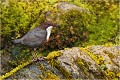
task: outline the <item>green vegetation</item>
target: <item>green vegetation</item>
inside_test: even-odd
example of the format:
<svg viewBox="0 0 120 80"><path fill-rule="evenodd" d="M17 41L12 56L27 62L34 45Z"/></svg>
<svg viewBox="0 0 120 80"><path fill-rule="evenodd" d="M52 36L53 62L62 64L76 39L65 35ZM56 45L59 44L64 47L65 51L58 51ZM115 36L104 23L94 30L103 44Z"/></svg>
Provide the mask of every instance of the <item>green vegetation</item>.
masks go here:
<svg viewBox="0 0 120 80"><path fill-rule="evenodd" d="M54 43L50 43L52 44L51 48L61 48L66 47L79 46L94 45L103 44L109 42L115 43L115 38L117 37L118 31L118 22L119 16L118 11L118 3L114 1L94 1L80 2L76 0L74 1L67 1L69 2L77 5L87 10L86 12L72 11L68 11L67 13L63 13L61 16L62 22L59 32L57 32L58 30L54 31L54 33L59 33L57 35L53 34L54 38L56 36L60 36L60 41L58 42L62 45L59 45L59 44L54 47L52 46L56 44ZM9 44L11 40L14 39L21 37L29 30L33 28L40 23L45 21L44 13L47 11L51 11L53 12L57 11L56 8L53 8L57 5L52 5L58 0L48 1L40 1L42 0L28 2L26 1L21 1L17 2L16 0L11 0L8 2L3 2L1 6L2 8L2 12L1 17L2 23L1 28L2 26L2 39L3 45Z"/></svg>
<svg viewBox="0 0 120 80"><path fill-rule="evenodd" d="M119 7L117 3L118 2L100 1L91 1L87 2L83 2L85 7L82 8L84 8L88 11L84 12L74 11L69 11L61 16L63 16L63 22L64 20L63 27L65 28L61 30L66 30L66 28L69 28L70 32L69 32L68 34L73 33L72 37L75 37L76 35L77 39L72 42L76 45L74 46L79 46L82 42L82 46L91 45L101 45L105 43L112 42L110 43L115 43L115 39L118 34L118 30L119 24L118 20L119 18L119 14L118 14L119 12L118 7ZM82 7L81 4L83 5L82 3L78 2L76 3L74 4L76 4L81 7ZM74 38L70 38L67 42L71 40L72 39ZM74 29L71 32L71 27ZM68 31L66 31L66 35L67 33ZM74 0L76 1L78 0ZM85 41L87 42L84 42Z"/></svg>
<svg viewBox="0 0 120 80"><path fill-rule="evenodd" d="M0 80L3 80L8 77L12 75L17 72L17 71L30 64L31 64L31 61L27 61L27 62L21 64L12 70L8 73L7 73L4 75L0 76Z"/></svg>
<svg viewBox="0 0 120 80"><path fill-rule="evenodd" d="M45 45L44 49L43 47L44 53L43 55L47 55L50 51L63 49L68 47L81 46L83 47L93 45L102 45L110 43L111 44L119 45L120 34L119 31L119 1L115 0L104 0L100 1L96 0L90 1L92 0L83 1L85 0L61 0L66 2L74 4L86 10L81 12L80 11L74 10L70 10L66 12L59 12L62 14L59 16L61 23L61 25L53 30L51 36L49 43L45 44ZM45 15L46 11L50 11L51 13L50 17L53 19L54 23L57 23L56 18L59 17L55 14L60 11L57 8L57 3L61 2L60 1L60 0L25 0L18 0L20 1L14 0L10 0L4 2L0 1L1 5L0 4L1 9L1 13L0 17L1 23L0 21L1 26L1 30L0 34L1 34L1 44L2 51L1 49L2 54L8 56L8 54L12 57L11 61L4 61L9 63L11 65L9 66L14 66L13 68L17 66L23 62L29 60L31 56L30 50L24 46L16 46L12 44L12 40L22 37L23 35L36 26L45 21L46 21ZM91 53L88 52L88 55L96 61L96 63L101 65L103 63L100 61L103 61L101 57L96 56ZM53 58L61 55L58 50L58 53L60 54L56 54L56 52L52 52L53 53L49 54L47 58L51 59ZM106 76L113 75L115 78L115 74L106 70ZM64 76L71 77L71 74L70 74L62 68L60 72L65 71L67 75ZM58 63L56 62L54 63L55 67L58 67ZM84 65L83 62L79 62L78 61L79 65ZM48 76L53 73L48 71ZM8 65L4 65L2 66L6 66ZM52 77L56 75L51 76ZM8 71L10 70L5 70Z"/></svg>
<svg viewBox="0 0 120 80"><path fill-rule="evenodd" d="M52 35L53 35L52 40L50 44L48 44L49 48L54 49L62 49L66 47L80 46L93 45L97 45L107 43L109 42L114 43L118 43L118 31L119 21L118 23L119 17L119 10L118 8L119 6L117 1L93 1L86 1L88 2L74 0L72 1L71 2L70 0L66 2L72 3L87 10L86 12L81 12L73 10L62 14L60 17L62 21L62 24L59 26L61 26L59 30L55 30ZM8 2L2 2L1 9L1 17L2 26L1 24L2 30L1 29L2 39L2 46L4 46L10 44L10 41L17 38L21 37L29 30L33 28L40 23L45 21L45 17L44 14L46 11L50 11L53 12L54 15L57 10L56 8L55 8L57 0L48 1L50 0L42 1L41 0L28 2L26 1L21 1L17 2L17 0L11 0ZM56 37L60 37L58 41ZM53 38L54 36L54 40ZM55 42L56 40L56 44Z"/></svg>
<svg viewBox="0 0 120 80"><path fill-rule="evenodd" d="M85 54L90 56L90 58L94 61L93 63L92 63L87 60L84 59L86 58L80 58L80 57L74 61L78 66L80 70L79 70L82 74L87 76L87 78L92 78L103 79L110 80L108 79L113 79L118 80L120 77L120 75L119 70L111 70L107 68L109 67L108 64L112 64L113 63L112 61L108 63L108 61L104 59L106 58L97 54L94 53L96 52L88 51L89 47L90 48L94 46L88 46L84 48L79 47L81 48L78 49L82 50L80 51L84 53L82 54L86 53ZM54 51L49 53L49 54L46 58L48 62L52 67L54 70L54 68L59 70L60 73L64 75L62 76L66 79L73 79L71 72L67 71L69 70L66 70L64 66L61 66L60 62L58 60L54 59L62 54L61 52L63 51L58 50L60 51ZM38 63L36 63L36 66L41 70L42 74L40 75L39 76L40 79L53 79L58 80L60 79L59 75L58 75L47 69L46 70L46 66L42 64ZM12 75L18 71L19 70L28 65L32 63L32 61L28 61L19 65L15 68L9 72L4 75L0 76L0 79L4 79ZM91 68L90 70L90 66L93 65L95 68L95 66L96 65L97 69L100 72L95 72L100 74L95 74L90 72ZM107 54L111 54L108 50ZM112 58L114 57L110 56L108 57ZM117 52L116 50L115 54ZM95 64L94 64L95 61L96 64ZM107 52L102 52L105 53ZM93 71L94 73L94 68ZM118 52L117 54L119 54ZM105 49L105 46L104 47Z"/></svg>

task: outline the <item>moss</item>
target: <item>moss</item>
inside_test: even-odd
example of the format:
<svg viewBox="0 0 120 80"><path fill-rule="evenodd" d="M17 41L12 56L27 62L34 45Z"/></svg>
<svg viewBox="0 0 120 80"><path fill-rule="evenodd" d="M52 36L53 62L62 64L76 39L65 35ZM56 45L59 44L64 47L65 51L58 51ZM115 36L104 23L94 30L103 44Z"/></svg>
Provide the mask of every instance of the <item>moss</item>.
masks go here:
<svg viewBox="0 0 120 80"><path fill-rule="evenodd" d="M3 80L8 77L12 75L22 68L30 64L31 62L32 61L28 61L24 63L23 63L9 72L4 75L0 76L0 80Z"/></svg>
<svg viewBox="0 0 120 80"><path fill-rule="evenodd" d="M119 80L120 76L120 72L114 72L110 70L105 70L104 73L107 79L112 79Z"/></svg>
<svg viewBox="0 0 120 80"><path fill-rule="evenodd" d="M105 70L107 70L107 68L106 64L102 64L101 66L100 64L100 69L104 71Z"/></svg>
<svg viewBox="0 0 120 80"><path fill-rule="evenodd" d="M49 60L49 62L51 65L59 70L61 74L63 74L64 77L70 79L68 78L73 78L71 74L71 73L61 66L59 62L56 60L53 59Z"/></svg>
<svg viewBox="0 0 120 80"><path fill-rule="evenodd" d="M81 59L77 59L77 64L81 66L82 66L86 65L84 63Z"/></svg>
<svg viewBox="0 0 120 80"><path fill-rule="evenodd" d="M109 70L108 70L104 71L104 72L107 79L115 79L116 78L116 74L113 72Z"/></svg>
<svg viewBox="0 0 120 80"><path fill-rule="evenodd" d="M46 79L42 79L44 80L49 79L56 80L60 80L59 76L58 76L54 74L50 71L48 71L50 70L46 71L46 77L47 75Z"/></svg>
<svg viewBox="0 0 120 80"><path fill-rule="evenodd" d="M115 63L112 59L116 58L114 57L117 57L108 51L104 51L104 53L108 54L109 58L110 56L111 62L109 63L114 63L115 65L119 67L119 65ZM117 52L117 54L118 54L118 53Z"/></svg>
<svg viewBox="0 0 120 80"><path fill-rule="evenodd" d="M71 48L64 48L64 50L69 50Z"/></svg>
<svg viewBox="0 0 120 80"><path fill-rule="evenodd" d="M78 66L79 66L80 70L81 71L86 75L88 75L89 71L88 73L89 69L88 71L89 67L88 64L82 59L78 58L80 59L76 59L78 60L76 61Z"/></svg>
<svg viewBox="0 0 120 80"><path fill-rule="evenodd" d="M113 54L108 51L104 51L104 53L108 54L108 55L111 59L115 57Z"/></svg>
<svg viewBox="0 0 120 80"><path fill-rule="evenodd" d="M45 66L41 64L37 64L37 65L40 69L40 70L44 71L45 70Z"/></svg>
<svg viewBox="0 0 120 80"><path fill-rule="evenodd" d="M50 71L51 70L46 70L44 65L40 64L37 64L37 65L40 69L42 71L42 75L39 75L39 78L43 80L50 79L59 80L59 76L58 76Z"/></svg>
<svg viewBox="0 0 120 80"><path fill-rule="evenodd" d="M105 43L104 46L108 47L116 45L110 42L109 43Z"/></svg>
<svg viewBox="0 0 120 80"><path fill-rule="evenodd" d="M86 50L86 48L79 48L82 50L92 58L96 63L100 65L104 63L104 60L102 56L99 56L92 53Z"/></svg>
<svg viewBox="0 0 120 80"><path fill-rule="evenodd" d="M98 66L99 73L100 71L102 73L101 78L105 78L107 80L113 79L118 80L119 77L120 79L120 73L115 71L108 70L106 64L105 65L104 60L102 56L96 55L86 50L88 47L84 47L86 48L79 48L82 50L87 54L95 61ZM107 52L104 52L108 54L110 58L114 58L114 57L111 53ZM86 65L84 62L84 64L81 62L79 62L79 65L84 65L82 66ZM89 47L90 49L90 46ZM106 46L105 45L105 47L106 47ZM109 45L109 47L110 47L110 46ZM88 65L88 67L89 67L89 66Z"/></svg>
<svg viewBox="0 0 120 80"><path fill-rule="evenodd" d="M47 59L53 59L57 57L62 55L63 54L59 51L52 51L54 52L50 52L46 58Z"/></svg>
<svg viewBox="0 0 120 80"><path fill-rule="evenodd" d="M119 78L120 78L120 72L115 75Z"/></svg>

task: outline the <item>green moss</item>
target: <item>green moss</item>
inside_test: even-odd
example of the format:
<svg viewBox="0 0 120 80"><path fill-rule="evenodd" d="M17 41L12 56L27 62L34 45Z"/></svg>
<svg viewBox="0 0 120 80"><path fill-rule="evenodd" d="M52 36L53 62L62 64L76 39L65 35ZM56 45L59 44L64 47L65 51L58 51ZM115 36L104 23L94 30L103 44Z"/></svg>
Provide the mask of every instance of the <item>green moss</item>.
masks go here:
<svg viewBox="0 0 120 80"><path fill-rule="evenodd" d="M117 79L120 78L119 74L120 74L119 72L108 70L106 65L102 56L96 55L88 51L87 52L87 48L90 48L90 45L89 47L81 48L79 49L82 50L87 54L95 61L98 66L99 73L100 72L103 74L99 77L104 78L108 80L111 79L119 80ZM104 52L108 54L110 58L113 58L113 54L112 56L111 53L108 52ZM83 64L83 60L81 63L81 61L77 63L80 65L86 65L85 63ZM105 47L106 47L106 46L105 45ZM110 47L110 46L109 45L109 47ZM89 66L88 65L88 67L89 67Z"/></svg>
<svg viewBox="0 0 120 80"><path fill-rule="evenodd" d="M120 78L120 72L115 75L119 78Z"/></svg>
<svg viewBox="0 0 120 80"><path fill-rule="evenodd" d="M58 69L61 73L62 75L63 73L64 78L69 78L67 79L71 78L72 78L72 77L71 73L61 66L60 64L57 60L51 59L53 60L49 60L49 63L54 67Z"/></svg>
<svg viewBox="0 0 120 80"><path fill-rule="evenodd" d="M44 65L39 64L38 67L39 65L40 70L42 70L42 75L38 76L44 80L49 79L59 80L59 76L55 75L55 74L48 70L46 72ZM59 51L52 51L54 52L50 52L47 56L46 58L50 64L54 67L56 67L54 66L59 64L55 62L54 58L55 58L62 55L63 54Z"/></svg>
<svg viewBox="0 0 120 80"><path fill-rule="evenodd" d="M46 59L53 59L57 57L62 55L63 54L59 51L52 51L54 52L50 52L47 56Z"/></svg>
<svg viewBox="0 0 120 80"><path fill-rule="evenodd" d="M38 63L37 65L39 69L40 68L41 71L44 71L45 70L45 66L41 64Z"/></svg>
<svg viewBox="0 0 120 80"><path fill-rule="evenodd" d="M77 64L81 66L82 66L86 65L84 63L81 59L77 59Z"/></svg>
<svg viewBox="0 0 120 80"><path fill-rule="evenodd" d="M50 79L59 80L59 76L58 76L50 71L51 70L46 70L44 65L40 64L37 64L37 65L40 69L42 71L42 75L39 75L39 79L40 78L43 80Z"/></svg>
<svg viewBox="0 0 120 80"><path fill-rule="evenodd" d="M71 48L64 48L64 50L69 50Z"/></svg>
<svg viewBox="0 0 120 80"><path fill-rule="evenodd" d="M78 60L76 61L80 69L80 71L81 71L86 75L88 75L89 71L88 73L89 69L88 71L89 67L89 65L82 59L78 58L80 59L76 59Z"/></svg>
<svg viewBox="0 0 120 80"><path fill-rule="evenodd" d="M61 75L62 73L64 77L67 78L72 78L72 77L71 73L66 70L66 69L62 67L58 61L53 58L55 58L62 55L63 54L59 51L52 51L54 52L50 52L46 58L48 60L49 64L53 65L51 66L57 68L61 73ZM44 74L39 76L41 77L44 77L44 75L47 75L49 79L59 79L59 77L51 72L52 71L47 71L47 73L44 69L44 66L39 64L39 66L43 73ZM44 79L45 78L43 78L43 79Z"/></svg>
<svg viewBox="0 0 120 80"><path fill-rule="evenodd" d="M116 74L113 72L109 70L108 70L104 71L104 72L107 79L115 79L116 78Z"/></svg>
<svg viewBox="0 0 120 80"><path fill-rule="evenodd" d="M105 43L104 46L108 47L116 45L110 42L107 43Z"/></svg>
<svg viewBox="0 0 120 80"><path fill-rule="evenodd" d="M31 62L32 61L28 61L24 63L23 63L9 72L4 75L0 76L0 80L3 80L8 77L12 75L22 68L30 64Z"/></svg>
<svg viewBox="0 0 120 80"><path fill-rule="evenodd" d="M48 70L47 72L46 70L46 76L47 76L45 80L47 79L60 80L59 76L56 75L52 73L52 72ZM44 80L44 79L43 78L43 80Z"/></svg>
<svg viewBox="0 0 120 80"><path fill-rule="evenodd" d="M111 53L108 51L104 51L105 54L109 54L107 55L111 58L109 59L113 59L115 56Z"/></svg>
<svg viewBox="0 0 120 80"><path fill-rule="evenodd" d="M99 56L92 53L86 50L88 48L79 48L82 50L92 58L96 63L100 65L104 63L104 60L102 56Z"/></svg>

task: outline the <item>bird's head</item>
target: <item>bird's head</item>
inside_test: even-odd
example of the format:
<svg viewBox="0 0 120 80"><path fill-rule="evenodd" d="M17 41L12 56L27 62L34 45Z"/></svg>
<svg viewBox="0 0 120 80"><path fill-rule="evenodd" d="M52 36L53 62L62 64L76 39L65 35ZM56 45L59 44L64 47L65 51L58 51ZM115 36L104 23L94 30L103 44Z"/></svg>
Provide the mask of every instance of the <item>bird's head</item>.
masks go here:
<svg viewBox="0 0 120 80"><path fill-rule="evenodd" d="M58 26L56 25L50 21L46 22L45 22L41 24L41 28L44 29L48 29L46 28L51 29L53 29L51 28Z"/></svg>
<svg viewBox="0 0 120 80"><path fill-rule="evenodd" d="M41 28L47 31L47 37L46 38L48 42L51 32L52 28L58 26L56 25L50 21L47 22L45 22L41 24Z"/></svg>

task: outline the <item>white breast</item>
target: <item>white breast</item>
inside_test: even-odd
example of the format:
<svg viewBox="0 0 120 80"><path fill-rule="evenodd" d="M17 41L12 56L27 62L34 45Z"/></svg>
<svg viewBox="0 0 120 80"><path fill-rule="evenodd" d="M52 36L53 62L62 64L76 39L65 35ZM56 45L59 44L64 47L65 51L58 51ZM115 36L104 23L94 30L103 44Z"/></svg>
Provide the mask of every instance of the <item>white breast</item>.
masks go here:
<svg viewBox="0 0 120 80"><path fill-rule="evenodd" d="M50 26L46 29L47 33L47 37L46 38L48 42L51 32L51 31L53 27L54 26Z"/></svg>

